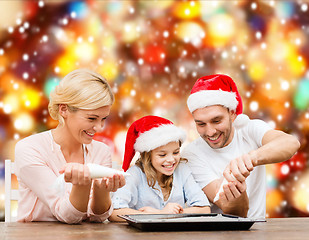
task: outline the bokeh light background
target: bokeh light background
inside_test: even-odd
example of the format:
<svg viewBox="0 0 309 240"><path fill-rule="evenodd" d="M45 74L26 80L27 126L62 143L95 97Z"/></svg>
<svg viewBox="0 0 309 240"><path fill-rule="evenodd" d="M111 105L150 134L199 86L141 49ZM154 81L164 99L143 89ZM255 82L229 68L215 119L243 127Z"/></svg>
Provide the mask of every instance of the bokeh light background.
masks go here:
<svg viewBox="0 0 309 240"><path fill-rule="evenodd" d="M209 74L222 73L228 74L236 81L244 101L244 112L251 118L263 119L275 128L297 136L301 143L301 148L293 158L283 163L267 166L267 217L309 216L309 172L308 165L309 115L309 1L188 1L94 1L1 1L0 6L0 196L0 214L2 219L4 214L4 159L14 159L14 147L17 141L31 134L56 127L56 122L50 118L47 109L50 92L66 74L75 69L85 67L96 71L106 77L112 87L116 97L116 102L108 119L104 132L96 135L97 139L110 145L113 150L114 167L120 167L123 154L126 130L133 121L147 114L152 114L166 117L188 132L188 143L197 137L193 120L186 106L186 101L192 86L198 77ZM14 177L13 182L16 187L17 183Z"/></svg>

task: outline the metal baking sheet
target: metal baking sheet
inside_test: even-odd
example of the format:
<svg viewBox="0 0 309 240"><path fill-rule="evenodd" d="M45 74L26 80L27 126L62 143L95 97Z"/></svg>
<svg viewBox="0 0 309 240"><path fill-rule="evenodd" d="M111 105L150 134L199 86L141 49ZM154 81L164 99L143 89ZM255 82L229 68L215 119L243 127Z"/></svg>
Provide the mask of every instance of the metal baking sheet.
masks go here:
<svg viewBox="0 0 309 240"><path fill-rule="evenodd" d="M256 220L248 218L243 218L231 215L223 214L212 213L208 214L147 214L125 215L120 215L118 216L126 220L128 224L143 231L206 231L229 230L249 230L254 223L258 221L261 222L261 221L265 222L265 220Z"/></svg>

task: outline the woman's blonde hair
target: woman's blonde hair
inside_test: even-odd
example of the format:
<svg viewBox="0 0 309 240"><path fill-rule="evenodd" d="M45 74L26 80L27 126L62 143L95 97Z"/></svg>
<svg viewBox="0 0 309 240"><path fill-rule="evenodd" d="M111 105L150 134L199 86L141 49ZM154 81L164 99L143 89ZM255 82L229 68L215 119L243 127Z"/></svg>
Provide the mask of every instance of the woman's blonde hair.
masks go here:
<svg viewBox="0 0 309 240"><path fill-rule="evenodd" d="M152 151L148 151L150 152L142 152L139 157L135 164L136 165L143 171L146 176L147 182L149 186L150 187L154 189L155 189L155 184L157 180L157 175L156 171L151 162L151 157ZM163 174L163 178L161 180L161 187L166 189L169 196L172 188L173 178L173 174L169 176ZM180 161L186 161L188 160L184 158L180 158ZM181 142L179 141L180 146L181 146Z"/></svg>
<svg viewBox="0 0 309 240"><path fill-rule="evenodd" d="M58 120L60 125L64 125L64 119L59 113L59 104L66 104L71 111L77 111L78 109L89 110L93 110L105 106L112 105L114 102L114 96L112 92L111 88L107 82L104 77L97 73L87 69L79 69L71 72L65 76L51 93L48 108L50 115L54 120Z"/></svg>

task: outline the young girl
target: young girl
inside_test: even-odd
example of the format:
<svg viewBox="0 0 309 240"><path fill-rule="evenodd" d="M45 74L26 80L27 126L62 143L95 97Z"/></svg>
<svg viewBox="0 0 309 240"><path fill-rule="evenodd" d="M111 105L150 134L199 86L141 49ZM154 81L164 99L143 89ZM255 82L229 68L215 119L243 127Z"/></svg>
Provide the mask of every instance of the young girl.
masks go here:
<svg viewBox="0 0 309 240"><path fill-rule="evenodd" d="M208 200L206 196L195 181L189 169L185 163L181 162L180 153L180 148L185 139L185 135L184 131L177 127L170 121L161 117L151 116L146 116L132 123L127 133L123 166L123 170L127 171L134 156L136 151L140 152L140 156L135 165L131 167L127 172L131 174L126 180L126 185L113 194L112 200L115 209L109 219L111 221L124 221L116 215L135 214L167 214L190 213L210 213L210 209ZM186 209L185 204L188 206Z"/></svg>
<svg viewBox="0 0 309 240"><path fill-rule="evenodd" d="M15 158L19 187L20 199L18 203L18 221L24 222L37 221L59 221L67 223L78 223L84 220L99 222L106 220L113 210L110 197L110 192L115 191L126 183L123 176L116 173L113 177L91 180L89 169L86 164L93 163L111 168L111 152L108 146L101 142L93 140L94 134L102 129L114 101L114 97L110 87L102 76L90 70L80 69L69 73L60 83L50 95L49 112L52 118L59 121L58 126L54 129L29 136L16 144L15 151ZM66 183L64 195L59 195L53 187L57 177L63 172Z"/></svg>

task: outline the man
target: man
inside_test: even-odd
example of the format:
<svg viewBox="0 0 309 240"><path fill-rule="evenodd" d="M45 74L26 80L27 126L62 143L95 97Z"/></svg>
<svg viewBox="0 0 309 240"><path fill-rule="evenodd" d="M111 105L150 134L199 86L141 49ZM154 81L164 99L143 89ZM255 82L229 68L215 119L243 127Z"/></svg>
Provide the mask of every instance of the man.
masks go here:
<svg viewBox="0 0 309 240"><path fill-rule="evenodd" d="M216 74L199 78L193 87L187 102L188 107L194 119L200 137L191 143L187 145L182 153L182 157L187 158L195 179L200 185L207 196L210 202L215 203L212 207L212 212L219 212L258 219L265 218L266 212L266 177L265 164L276 163L287 160L293 156L300 146L298 140L293 136L280 131L271 129L269 125L261 120L250 120L246 115L242 114L242 101L234 81L227 75Z"/></svg>

